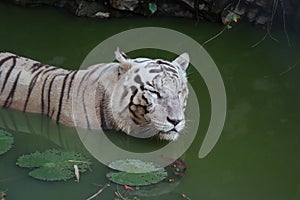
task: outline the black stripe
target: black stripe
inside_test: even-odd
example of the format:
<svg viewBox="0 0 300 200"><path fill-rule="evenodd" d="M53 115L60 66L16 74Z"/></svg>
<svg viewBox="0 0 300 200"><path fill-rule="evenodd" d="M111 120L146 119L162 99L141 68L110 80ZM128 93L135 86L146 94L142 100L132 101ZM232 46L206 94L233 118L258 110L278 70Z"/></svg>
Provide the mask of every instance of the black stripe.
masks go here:
<svg viewBox="0 0 300 200"><path fill-rule="evenodd" d="M134 105L133 100L138 91L137 88L134 92L133 90L133 93L130 98L129 109L129 110L133 115L134 117L138 118L138 117L135 113L131 108L132 105ZM137 125L139 123L136 123L135 119L134 121Z"/></svg>
<svg viewBox="0 0 300 200"><path fill-rule="evenodd" d="M50 117L51 120L53 116L55 111L53 107Z"/></svg>
<svg viewBox="0 0 300 200"><path fill-rule="evenodd" d="M177 77L174 79L176 80L176 78L178 79L180 77L176 74L174 73L171 75ZM174 78L174 77L173 76L173 78Z"/></svg>
<svg viewBox="0 0 300 200"><path fill-rule="evenodd" d="M165 70L170 71L174 73L179 73L175 70L167 67L164 67Z"/></svg>
<svg viewBox="0 0 300 200"><path fill-rule="evenodd" d="M135 82L141 85L143 85L143 83L140 76L138 75L136 75L134 79Z"/></svg>
<svg viewBox="0 0 300 200"><path fill-rule="evenodd" d="M50 73L49 75L47 75L43 82L41 93L41 113L43 116L44 112L45 105L44 98L44 93L46 84L48 79L51 75ZM49 72L52 72L59 69L60 68L53 67L51 68L43 71L43 72L42 76ZM51 66L47 66L46 68L50 67Z"/></svg>
<svg viewBox="0 0 300 200"><path fill-rule="evenodd" d="M44 93L46 84L48 79L51 75L50 73L49 75L47 75L43 82L41 93L41 113L43 116L44 112L45 103L44 100ZM42 75L43 77L46 73L51 72L52 72L59 69L60 68L53 67L52 68L45 70L44 70ZM50 67L51 66L46 66L46 68Z"/></svg>
<svg viewBox="0 0 300 200"><path fill-rule="evenodd" d="M57 115L56 119L56 123L59 123L61 112L62 107L63 103L64 92L65 88L66 82L69 76L72 72L71 70L65 77L63 80L63 82L60 96L59 103L58 108L59 106Z"/></svg>
<svg viewBox="0 0 300 200"><path fill-rule="evenodd" d="M72 85L76 74L77 74L78 71L74 71L74 72L70 79L68 88L68 92L67 99L69 99Z"/></svg>
<svg viewBox="0 0 300 200"><path fill-rule="evenodd" d="M99 80L104 73L109 70L111 70L110 66L113 65L112 63L111 65L109 65L104 69L103 69L96 79L91 83L94 84L98 81L99 81Z"/></svg>
<svg viewBox="0 0 300 200"><path fill-rule="evenodd" d="M47 112L47 116L49 116L50 112L51 95L52 86L54 81L57 76L61 76L65 74L57 74L53 76L50 82L48 90L48 103ZM54 113L50 114L53 115L53 114Z"/></svg>
<svg viewBox="0 0 300 200"><path fill-rule="evenodd" d="M176 67L175 67L169 63L161 60L159 60L155 63L160 64L167 65L172 68L176 69Z"/></svg>
<svg viewBox="0 0 300 200"><path fill-rule="evenodd" d="M136 88L138 87L132 86L129 88L133 91L131 92L134 92L139 89Z"/></svg>
<svg viewBox="0 0 300 200"><path fill-rule="evenodd" d="M149 73L158 73L163 72L162 68L158 69L153 69L149 70Z"/></svg>
<svg viewBox="0 0 300 200"><path fill-rule="evenodd" d="M78 86L77 90L77 94L75 95L79 95L80 88L83 82L88 74L89 73L85 73L83 77L81 79Z"/></svg>
<svg viewBox="0 0 300 200"><path fill-rule="evenodd" d="M105 115L105 93L103 85L101 88L103 88L102 97L100 99L100 112L101 126L102 130L107 130L109 129L106 122Z"/></svg>
<svg viewBox="0 0 300 200"><path fill-rule="evenodd" d="M135 63L142 63L150 61L150 59L147 59L143 60L139 60L141 61L134 60Z"/></svg>
<svg viewBox="0 0 300 200"><path fill-rule="evenodd" d="M144 91L146 90L157 95L158 98L161 98L161 96L159 92L157 91L145 88L143 84L140 88L143 92Z"/></svg>
<svg viewBox="0 0 300 200"><path fill-rule="evenodd" d="M1 91L1 93L3 92L6 85L8 79L12 71L16 64L16 60L17 56L10 56L0 61L0 66L4 64L3 63L11 59L13 59L13 63L11 67L9 69L5 77Z"/></svg>
<svg viewBox="0 0 300 200"><path fill-rule="evenodd" d="M42 75L44 75L49 72L57 70L61 69L60 68L54 67L51 68L46 70L44 70Z"/></svg>
<svg viewBox="0 0 300 200"><path fill-rule="evenodd" d="M86 107L85 100L84 96L85 98L86 86L83 91L82 97L83 105L84 113L86 120L87 124L87 128L90 129L90 123L88 117Z"/></svg>
<svg viewBox="0 0 300 200"><path fill-rule="evenodd" d="M31 72L34 73L35 72L43 66L43 64L39 63L34 63L30 68Z"/></svg>
<svg viewBox="0 0 300 200"><path fill-rule="evenodd" d="M49 77L50 76L52 75L50 73L45 79L42 86L41 95L41 114L44 114L44 93L46 84Z"/></svg>
<svg viewBox="0 0 300 200"><path fill-rule="evenodd" d="M34 87L39 76L43 71L44 70L42 70L38 72L32 79L29 85L29 86L26 99L25 102L23 110L23 112L25 112L27 108L28 102Z"/></svg>
<svg viewBox="0 0 300 200"><path fill-rule="evenodd" d="M1 60L0 61L0 66L4 64L4 63L10 59L18 57L16 56L9 56L7 57L6 57Z"/></svg>
<svg viewBox="0 0 300 200"><path fill-rule="evenodd" d="M90 71L89 72L87 77L85 78L88 79L97 71L98 71L98 69L100 68L96 67Z"/></svg>
<svg viewBox="0 0 300 200"><path fill-rule="evenodd" d="M146 103L147 104L149 105L150 104L147 98L143 95L142 94L142 98Z"/></svg>
<svg viewBox="0 0 300 200"><path fill-rule="evenodd" d="M121 52L121 54L125 59L129 59L129 58L125 53Z"/></svg>
<svg viewBox="0 0 300 200"><path fill-rule="evenodd" d="M128 90L125 86L123 88L123 92L120 99L120 105L121 103L128 94Z"/></svg>
<svg viewBox="0 0 300 200"><path fill-rule="evenodd" d="M15 92L16 88L21 72L22 71L20 71L17 76L12 87L6 100L3 106L3 107L7 108L10 107L13 101L13 99Z"/></svg>
<svg viewBox="0 0 300 200"><path fill-rule="evenodd" d="M130 113L136 118L132 118L132 120L135 122L133 123L140 124L138 120L143 120L143 118L144 120L143 115L149 113L149 111L148 111L146 106L141 105L137 105L133 103L134 98L136 95L138 91L139 90L135 90L134 92L133 90L133 93L130 99L129 108ZM135 106L137 111L138 108L143 108L144 112L141 116L138 116L131 108L131 106Z"/></svg>
<svg viewBox="0 0 300 200"><path fill-rule="evenodd" d="M148 81L147 80L146 84L152 87L154 86Z"/></svg>

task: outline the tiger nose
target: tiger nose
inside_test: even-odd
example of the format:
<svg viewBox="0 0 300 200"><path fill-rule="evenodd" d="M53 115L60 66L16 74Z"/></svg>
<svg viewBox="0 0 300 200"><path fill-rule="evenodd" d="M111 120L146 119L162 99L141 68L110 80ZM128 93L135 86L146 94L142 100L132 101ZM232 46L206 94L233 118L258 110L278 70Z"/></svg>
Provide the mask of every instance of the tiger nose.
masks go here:
<svg viewBox="0 0 300 200"><path fill-rule="evenodd" d="M171 123L175 126L181 122L183 120L179 119L172 119L168 117L167 116L167 121Z"/></svg>

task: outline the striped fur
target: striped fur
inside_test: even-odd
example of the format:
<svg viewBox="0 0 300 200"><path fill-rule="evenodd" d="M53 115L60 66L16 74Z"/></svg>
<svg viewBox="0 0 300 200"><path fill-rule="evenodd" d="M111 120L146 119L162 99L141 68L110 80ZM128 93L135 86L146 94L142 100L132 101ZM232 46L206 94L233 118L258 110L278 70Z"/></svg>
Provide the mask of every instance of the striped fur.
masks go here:
<svg viewBox="0 0 300 200"><path fill-rule="evenodd" d="M178 137L185 124L184 112L188 93L186 76L185 71L189 62L188 54L183 54L172 62L165 61L159 59L155 60L144 58L131 59L118 50L114 53L119 62L98 64L83 70L68 70L46 65L36 61L5 52L0 52L0 105L5 108L12 108L25 112L40 113L49 117L59 123L91 129L114 129L121 130L131 135L139 137L150 137L157 134L162 139L173 140Z"/></svg>

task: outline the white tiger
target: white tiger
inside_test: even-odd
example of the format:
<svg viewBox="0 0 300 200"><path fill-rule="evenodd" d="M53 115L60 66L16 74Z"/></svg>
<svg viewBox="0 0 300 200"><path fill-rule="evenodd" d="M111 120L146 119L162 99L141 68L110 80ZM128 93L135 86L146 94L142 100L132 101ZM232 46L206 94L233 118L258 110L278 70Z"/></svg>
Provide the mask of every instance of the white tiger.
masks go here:
<svg viewBox="0 0 300 200"><path fill-rule="evenodd" d="M0 105L6 108L13 108L27 112L40 113L48 116L58 123L92 129L112 129L121 130L130 135L149 137L155 135L164 140L176 140L185 126L185 117L184 113L187 101L188 92L186 70L189 64L189 57L187 53L182 54L171 62L160 59L137 58L131 59L118 49L115 53L117 62L94 65L84 70L68 70L42 64L36 61L5 52L0 52Z"/></svg>

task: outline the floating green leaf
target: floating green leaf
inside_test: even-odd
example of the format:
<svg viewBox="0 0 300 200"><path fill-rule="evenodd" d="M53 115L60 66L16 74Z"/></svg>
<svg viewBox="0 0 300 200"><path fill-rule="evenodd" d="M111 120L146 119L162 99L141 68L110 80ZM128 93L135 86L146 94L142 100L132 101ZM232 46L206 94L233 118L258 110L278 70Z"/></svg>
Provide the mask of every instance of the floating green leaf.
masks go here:
<svg viewBox="0 0 300 200"><path fill-rule="evenodd" d="M162 168L159 168L155 166L152 162L145 162L140 160L134 159L127 159L125 160L118 160L111 162L108 166L109 168L120 171L131 173L143 173L155 171L162 170Z"/></svg>
<svg viewBox="0 0 300 200"><path fill-rule="evenodd" d="M119 184L123 185L136 186L144 186L152 184L155 184L163 180L168 176L167 172L163 169L162 170L154 171L146 173L136 173L116 172L111 172L106 175L107 178L113 182Z"/></svg>
<svg viewBox="0 0 300 200"><path fill-rule="evenodd" d="M154 14L157 10L157 6L154 2L150 2L148 5L148 7L152 14Z"/></svg>
<svg viewBox="0 0 300 200"><path fill-rule="evenodd" d="M24 155L19 157L16 164L21 167L37 168L28 173L29 175L37 179L50 181L54 181L65 180L75 177L74 169L74 165L77 165L80 173L87 171L91 163L87 160L81 154L72 152L63 152L56 150L48 150L43 153L38 152L38 151L28 155Z"/></svg>
<svg viewBox="0 0 300 200"><path fill-rule="evenodd" d="M0 155L5 153L10 150L14 141L12 135L8 132L1 130L0 131Z"/></svg>

